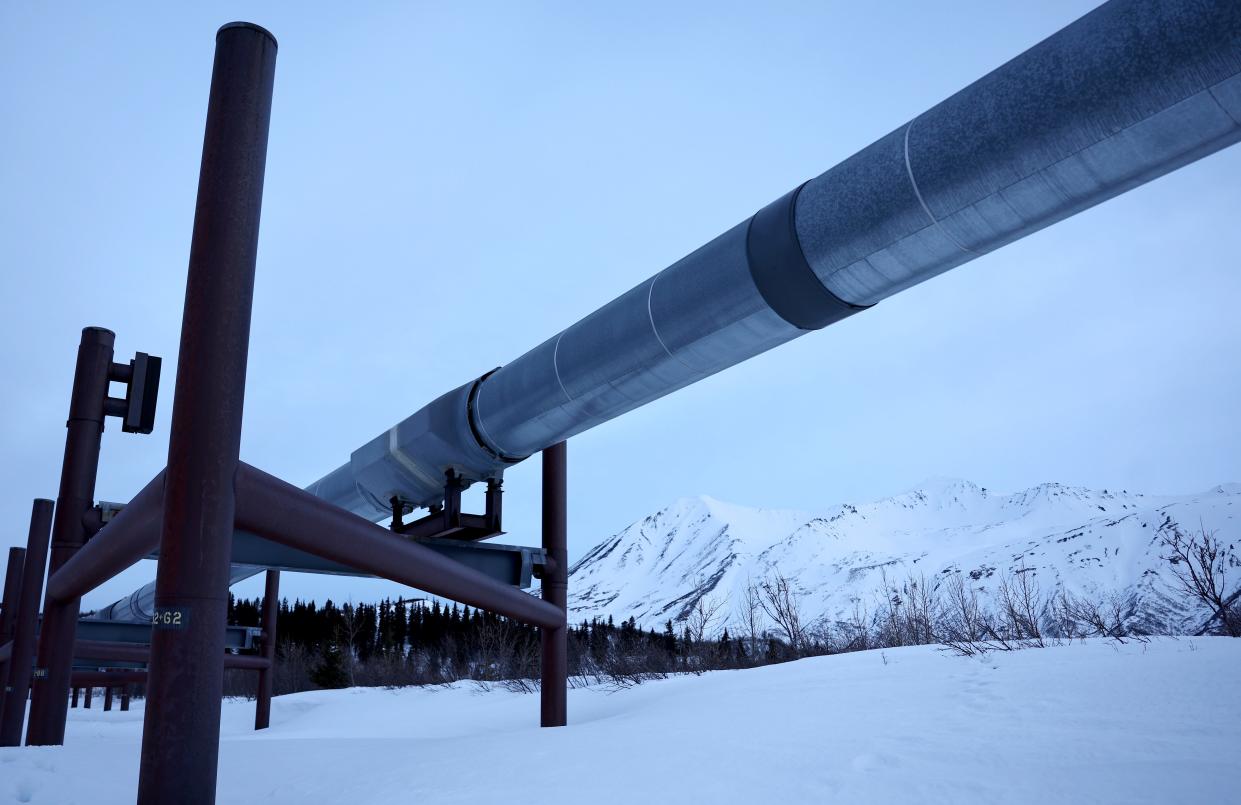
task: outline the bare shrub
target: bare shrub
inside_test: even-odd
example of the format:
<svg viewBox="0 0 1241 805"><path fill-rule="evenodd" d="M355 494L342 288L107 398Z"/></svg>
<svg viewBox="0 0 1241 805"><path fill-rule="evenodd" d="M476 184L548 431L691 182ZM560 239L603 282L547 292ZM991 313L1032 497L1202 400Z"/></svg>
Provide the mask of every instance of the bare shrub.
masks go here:
<svg viewBox="0 0 1241 805"><path fill-rule="evenodd" d="M1135 633L1128 624L1137 614L1136 602L1118 592L1113 592L1094 596L1078 595L1062 590L1051 602L1052 626L1057 635L1068 639L1090 637L1107 637L1123 642L1128 638L1144 639L1142 635Z"/></svg>
<svg viewBox="0 0 1241 805"><path fill-rule="evenodd" d="M988 630L987 615L981 604L977 589L967 582L964 575L959 571L949 576L945 584L946 590L946 603L944 608L942 629L945 640L971 642L977 642L984 639Z"/></svg>
<svg viewBox="0 0 1241 805"><path fill-rule="evenodd" d="M854 599L851 613L847 620L840 624L836 632L836 638L833 648L835 652L845 652L865 650L871 648L873 642L869 617L865 606L860 599Z"/></svg>
<svg viewBox="0 0 1241 805"><path fill-rule="evenodd" d="M942 616L942 607L937 593L922 575L909 574L904 582L898 585L890 582L885 569L881 569L882 589L878 598L878 621L879 631L876 637L878 643L885 647L928 644L936 642L936 627Z"/></svg>
<svg viewBox="0 0 1241 805"><path fill-rule="evenodd" d="M778 571L774 572L760 584L760 606L765 614L785 636L788 646L795 657L801 655L807 641L806 625L802 610L801 594L794 589L792 582Z"/></svg>
<svg viewBox="0 0 1241 805"><path fill-rule="evenodd" d="M761 585L748 578L737 606L734 613L735 622L739 624L740 632L738 636L745 646L747 658L751 664L756 662L762 650L766 630L763 610Z"/></svg>
<svg viewBox="0 0 1241 805"><path fill-rule="evenodd" d="M996 600L998 620L988 624L988 637L1003 644L1018 641L1041 647L1045 646L1041 623L1047 603L1035 578L1035 569L1025 567L1024 563L1014 572L1005 572L996 589Z"/></svg>

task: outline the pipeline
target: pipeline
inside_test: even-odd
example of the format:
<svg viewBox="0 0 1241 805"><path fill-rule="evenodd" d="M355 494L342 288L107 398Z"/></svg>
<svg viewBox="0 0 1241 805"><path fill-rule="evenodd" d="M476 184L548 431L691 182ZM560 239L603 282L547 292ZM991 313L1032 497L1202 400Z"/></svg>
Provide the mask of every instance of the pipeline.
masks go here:
<svg viewBox="0 0 1241 805"><path fill-rule="evenodd" d="M513 361L447 393L354 451L349 461L306 488L319 498L377 522L393 513L393 499L407 510L440 504L449 470L467 484L501 477L505 469L544 449L756 355L868 308L902 291L1241 140L1241 4L1231 0L1111 0L816 178L811 179L700 248ZM149 618L153 584L104 610L114 618ZM262 568L233 567L233 582L254 575Z"/></svg>
<svg viewBox="0 0 1241 805"><path fill-rule="evenodd" d="M447 393L355 451L346 463L307 488L309 492L375 521L393 513L393 498L410 508L436 505L442 500L445 475L450 469L468 483L500 477L504 469L534 453L813 330L822 328L903 290L1223 148L1241 139L1241 5L1233 0L1111 0L830 170L795 189L699 249L500 369Z"/></svg>

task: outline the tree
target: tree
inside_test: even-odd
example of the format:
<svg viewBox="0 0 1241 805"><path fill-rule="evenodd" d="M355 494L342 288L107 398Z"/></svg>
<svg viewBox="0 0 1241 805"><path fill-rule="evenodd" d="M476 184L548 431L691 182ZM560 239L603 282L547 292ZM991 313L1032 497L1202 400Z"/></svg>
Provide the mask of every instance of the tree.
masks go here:
<svg viewBox="0 0 1241 805"><path fill-rule="evenodd" d="M777 570L773 574L762 582L760 604L763 611L784 634L794 656L799 656L805 646L807 638L806 626L802 612L801 594L794 589L791 581Z"/></svg>
<svg viewBox="0 0 1241 805"><path fill-rule="evenodd" d="M345 668L341 650L335 643L328 645L324 651L322 660L312 671L310 676L313 683L321 688L328 689L336 689L349 687L349 680Z"/></svg>
<svg viewBox="0 0 1241 805"><path fill-rule="evenodd" d="M703 595L698 598L686 619L686 627L691 640L696 643L701 643L707 635L718 618L724 602L720 599Z"/></svg>
<svg viewBox="0 0 1241 805"><path fill-rule="evenodd" d="M1241 595L1241 584L1229 590L1228 570L1240 565L1233 544L1226 544L1219 540L1215 531L1208 531L1200 524L1199 534L1186 535L1173 526L1170 531L1164 531L1162 537L1163 543L1168 552L1163 558L1170 563L1176 587L1186 596L1210 608L1212 615L1203 631L1210 628L1211 623L1218 623L1218 628L1232 637L1241 637L1241 607L1238 600Z"/></svg>
<svg viewBox="0 0 1241 805"><path fill-rule="evenodd" d="M677 651L677 640L671 620L667 620L664 632L662 636L662 645L665 652L670 659L675 658Z"/></svg>
<svg viewBox="0 0 1241 805"><path fill-rule="evenodd" d="M742 593L735 616L741 627L741 638L738 643L748 643L749 655L755 659L759 657L761 642L765 631L763 618L761 586L748 578L747 583Z"/></svg>

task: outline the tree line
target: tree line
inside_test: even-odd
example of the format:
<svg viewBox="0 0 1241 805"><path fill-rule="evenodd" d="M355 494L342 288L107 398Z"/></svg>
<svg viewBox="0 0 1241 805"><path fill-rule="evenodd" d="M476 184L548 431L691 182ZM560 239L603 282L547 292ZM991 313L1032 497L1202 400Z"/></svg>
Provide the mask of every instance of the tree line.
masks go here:
<svg viewBox="0 0 1241 805"><path fill-rule="evenodd" d="M746 585L735 601L703 596L660 630L640 628L633 617L615 624L612 617L579 622L568 629L570 683L627 685L670 674L757 666L816 655L912 645L940 644L957 653L970 654L1039 646L1085 637L1145 640L1144 622L1135 600L1116 593L1092 597L1040 588L1035 570L1021 566L1002 575L989 591L982 591L968 574L953 572L929 578L917 573L894 580L881 568L881 584L869 601L857 599L851 615L830 621L810 621L795 581L776 572ZM275 689L277 694L320 688L441 684L464 679L533 691L539 676L539 631L494 613L453 604L385 599L375 604L284 600L278 608ZM1234 546L1205 530L1190 535L1174 529L1161 537L1174 588L1211 614L1199 632L1241 636L1241 590L1234 576L1239 563ZM262 600L229 598L229 623L242 626L259 626ZM232 669L226 673L226 692L232 695L254 695L255 674Z"/></svg>

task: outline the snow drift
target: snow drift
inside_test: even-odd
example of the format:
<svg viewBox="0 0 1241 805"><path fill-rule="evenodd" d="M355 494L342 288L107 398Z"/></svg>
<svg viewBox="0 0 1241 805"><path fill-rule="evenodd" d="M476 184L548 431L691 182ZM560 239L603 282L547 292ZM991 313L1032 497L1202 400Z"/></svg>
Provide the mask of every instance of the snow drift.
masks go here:
<svg viewBox="0 0 1241 805"><path fill-rule="evenodd" d="M1241 639L1197 638L1117 645L1100 641L967 659L920 647L827 656L756 669L671 678L616 692L599 689L570 690L568 728L537 728L538 697L460 684L450 688L325 690L275 699L271 730L251 732L252 703L225 702L219 773L219 801L241 805L437 803L757 803L1109 803L1238 802L1234 750L1241 738L1241 692L1235 684ZM125 713L72 710L65 747L0 749L0 802L88 805L131 804L136 790L142 709Z"/></svg>

